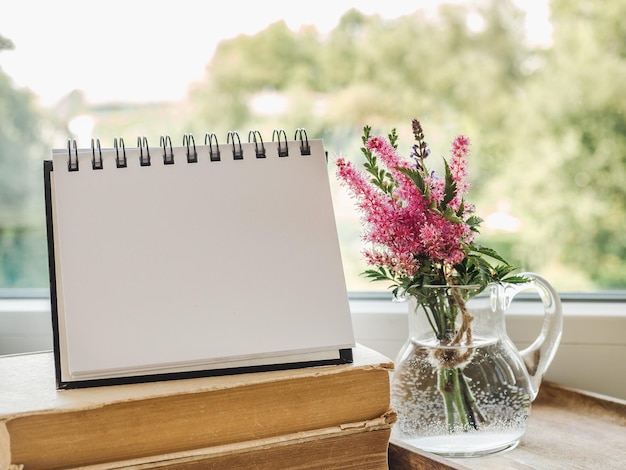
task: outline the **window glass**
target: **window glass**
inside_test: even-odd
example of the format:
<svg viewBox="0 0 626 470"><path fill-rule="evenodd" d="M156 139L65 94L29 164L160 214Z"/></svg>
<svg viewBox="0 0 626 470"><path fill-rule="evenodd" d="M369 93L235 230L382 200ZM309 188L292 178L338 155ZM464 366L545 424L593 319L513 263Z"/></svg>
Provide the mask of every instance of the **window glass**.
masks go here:
<svg viewBox="0 0 626 470"><path fill-rule="evenodd" d="M432 152L430 166L441 171L438 161L458 133L468 135L472 143L469 198L484 221L480 239L522 268L543 274L561 291L626 290L626 119L625 112L626 44L621 20L626 14L626 4L620 0L599 2L558 0L530 2L502 0L433 2L335 2L306 11L298 2L228 2L217 8L210 2L180 1L162 8L151 2L86 2L67 0L52 2L22 0L0 15L0 288L46 288L48 283L41 163L53 147L66 147L68 137L89 148L91 137L110 147L117 136L132 144L142 135L155 147L165 133L179 146L186 132L199 138L209 131L225 137L229 130L258 130L269 140L275 127L292 131L304 126L311 138L323 138L329 154L329 170L349 291L387 290L384 284L372 284L358 274L366 268L361 258L360 224L351 199L337 184L332 163L338 154L360 162L361 130L366 123L382 136L397 128L399 150L408 157L412 145L411 118L421 120Z"/></svg>

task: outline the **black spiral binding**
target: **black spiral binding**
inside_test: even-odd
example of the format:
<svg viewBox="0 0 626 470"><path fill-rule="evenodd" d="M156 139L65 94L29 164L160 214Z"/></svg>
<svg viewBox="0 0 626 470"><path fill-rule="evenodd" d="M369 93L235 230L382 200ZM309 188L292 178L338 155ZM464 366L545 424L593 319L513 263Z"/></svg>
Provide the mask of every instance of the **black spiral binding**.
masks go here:
<svg viewBox="0 0 626 470"><path fill-rule="evenodd" d="M255 146L255 150L256 158L266 158L266 153L265 148L261 134L258 130L249 131L248 138L248 142L250 143L254 142Z"/></svg>
<svg viewBox="0 0 626 470"><path fill-rule="evenodd" d="M186 150L187 162L190 163L198 163L198 155L196 149L195 140L192 134L185 134L183 137L183 146L186 146L187 152ZM193 145L193 154L190 150L190 145Z"/></svg>
<svg viewBox="0 0 626 470"><path fill-rule="evenodd" d="M149 150L148 141L146 137L138 137L137 142L137 146L140 150L140 166L151 166L151 159ZM144 146L145 148L145 157L144 154Z"/></svg>
<svg viewBox="0 0 626 470"><path fill-rule="evenodd" d="M216 134L212 133L205 133L205 145L209 145L209 154L211 162L220 161L221 157L220 158L220 153L218 140ZM215 150L213 147L213 140L215 143Z"/></svg>
<svg viewBox="0 0 626 470"><path fill-rule="evenodd" d="M278 157L285 157L289 154L288 150L287 139L284 129L274 129L272 136L272 141L277 141L278 145Z"/></svg>
<svg viewBox="0 0 626 470"><path fill-rule="evenodd" d="M78 152L77 147L76 140L68 140L68 171L72 172L74 171L78 171L79 169ZM72 159L72 147L74 151L74 162Z"/></svg>
<svg viewBox="0 0 626 470"><path fill-rule="evenodd" d="M212 163L221 160L219 141L216 134L206 132L204 145L208 147L209 159ZM259 130L251 130L248 134L248 143L255 143L255 158L267 158L266 147L261 134ZM277 142L277 152L279 157L287 157L289 153L286 133L284 129L274 129L272 136L272 142ZM163 134L160 138L160 146L163 152L163 165L173 165L175 157L171 137ZM127 168L128 164L124 138L114 138L115 159L117 168ZM193 134L183 134L183 145L186 149L187 163L198 163L199 157ZM227 144L232 145L233 160L244 160L242 143L238 132L230 131L227 135ZM103 170L104 164L100 140L91 138L92 160L92 170ZM151 156L147 138L140 136L137 140L140 166L151 166ZM79 165L78 150L76 140L68 139L68 172L79 171ZM305 128L297 128L294 139L300 141L300 155L311 155L311 148Z"/></svg>
<svg viewBox="0 0 626 470"><path fill-rule="evenodd" d="M118 144L118 139L114 137L114 146L116 153L116 164L117 168L127 168L127 162L125 146L123 138L119 138L119 145L122 149L122 157L120 160L120 156Z"/></svg>
<svg viewBox="0 0 626 470"><path fill-rule="evenodd" d="M232 142L233 151L233 160L243 160L243 150L238 132L234 131L229 131L227 135L227 144ZM234 142L236 138L237 142Z"/></svg>
<svg viewBox="0 0 626 470"><path fill-rule="evenodd" d="M103 168L103 162L101 150L100 140L96 138L98 154L98 158L96 158L96 153L94 144L94 140L92 137L91 141L92 157L92 169L95 170L102 170Z"/></svg>
<svg viewBox="0 0 626 470"><path fill-rule="evenodd" d="M306 130L303 128L298 128L295 133L294 141L300 139L300 151L301 155L311 155L311 151Z"/></svg>
<svg viewBox="0 0 626 470"><path fill-rule="evenodd" d="M174 164L174 156L172 146L171 138L167 135L165 136L161 136L160 141L160 145L163 149L163 161L164 165L170 165ZM169 154L168 156L167 149L169 143Z"/></svg>

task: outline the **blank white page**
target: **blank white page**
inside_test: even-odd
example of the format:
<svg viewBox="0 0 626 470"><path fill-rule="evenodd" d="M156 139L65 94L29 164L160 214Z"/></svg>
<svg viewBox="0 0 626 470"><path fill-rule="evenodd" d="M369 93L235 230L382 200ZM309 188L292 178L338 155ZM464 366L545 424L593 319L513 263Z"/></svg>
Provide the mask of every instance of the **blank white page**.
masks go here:
<svg viewBox="0 0 626 470"><path fill-rule="evenodd" d="M278 157L276 142L265 143L267 158L256 158L254 144L243 143L244 160L233 160L231 144L220 145L221 161L211 162L207 146L197 146L198 163L187 163L185 147L174 147L174 164L164 165L162 148L150 147L151 166L139 166L139 148L126 149L127 168L116 168L114 149L102 149L103 170L91 169L92 150L79 152L79 170L70 172L67 167L68 152L54 152L52 178L56 268L59 324L63 327L61 344L72 378L173 368L300 353L351 348L354 341L329 185L324 148L321 140L310 140L311 155L300 155L299 141L289 142L289 157Z"/></svg>

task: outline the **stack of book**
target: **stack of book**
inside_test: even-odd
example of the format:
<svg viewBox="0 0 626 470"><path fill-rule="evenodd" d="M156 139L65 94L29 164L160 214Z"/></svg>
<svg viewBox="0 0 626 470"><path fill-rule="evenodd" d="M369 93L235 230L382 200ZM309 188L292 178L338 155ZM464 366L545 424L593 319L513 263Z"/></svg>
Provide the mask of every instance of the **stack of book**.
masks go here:
<svg viewBox="0 0 626 470"><path fill-rule="evenodd" d="M207 469L387 469L387 447L395 413L390 407L389 375L394 365L389 359L372 350L359 345L354 350L354 363L348 364L203 378L66 390L56 390L53 353L40 353L0 357L0 470L85 468L98 469L130 468Z"/></svg>

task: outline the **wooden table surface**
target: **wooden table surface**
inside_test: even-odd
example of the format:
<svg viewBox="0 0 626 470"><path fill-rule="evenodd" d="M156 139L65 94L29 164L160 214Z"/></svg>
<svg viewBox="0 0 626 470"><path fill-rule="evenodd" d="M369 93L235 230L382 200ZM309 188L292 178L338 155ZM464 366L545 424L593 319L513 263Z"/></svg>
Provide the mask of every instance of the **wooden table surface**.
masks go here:
<svg viewBox="0 0 626 470"><path fill-rule="evenodd" d="M626 470L626 401L572 389L544 381L532 407L528 429L516 449L490 456L474 458L444 458L404 447L401 443L389 443L389 470L589 470Z"/></svg>

